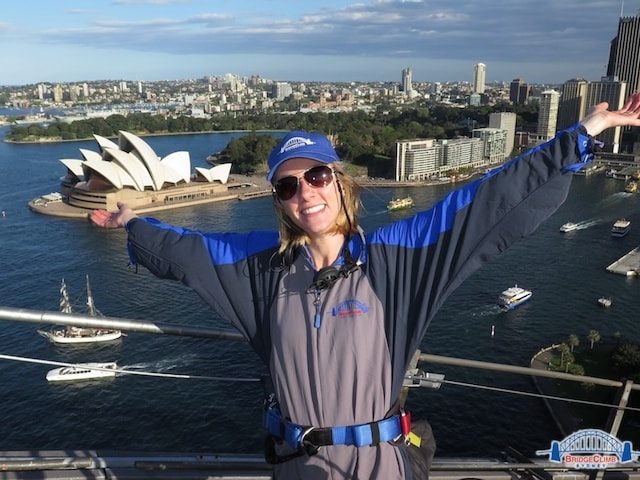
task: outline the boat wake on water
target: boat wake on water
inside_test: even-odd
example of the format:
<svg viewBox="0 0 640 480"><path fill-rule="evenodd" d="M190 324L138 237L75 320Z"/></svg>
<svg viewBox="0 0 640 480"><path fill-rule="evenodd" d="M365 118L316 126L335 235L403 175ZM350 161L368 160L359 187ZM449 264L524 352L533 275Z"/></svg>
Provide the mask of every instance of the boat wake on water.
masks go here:
<svg viewBox="0 0 640 480"><path fill-rule="evenodd" d="M634 194L627 192L621 191L612 194L603 199L596 205L600 208L604 208L609 207L623 200L628 198Z"/></svg>
<svg viewBox="0 0 640 480"><path fill-rule="evenodd" d="M597 225L603 222L602 221L601 219L589 219L591 220L580 221L582 222L577 222L577 225L576 229L579 230L583 230Z"/></svg>
<svg viewBox="0 0 640 480"><path fill-rule="evenodd" d="M197 355L193 354L189 355L182 355L178 357L161 359L156 361L133 364L119 367L124 370L140 370L158 372L162 372L173 371L177 368L192 365L197 358Z"/></svg>

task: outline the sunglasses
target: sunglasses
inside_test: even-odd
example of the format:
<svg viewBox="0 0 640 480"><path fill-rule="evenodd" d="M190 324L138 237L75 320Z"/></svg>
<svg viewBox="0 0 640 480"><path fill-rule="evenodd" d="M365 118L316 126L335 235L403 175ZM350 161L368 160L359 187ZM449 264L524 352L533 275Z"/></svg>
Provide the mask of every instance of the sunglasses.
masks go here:
<svg viewBox="0 0 640 480"><path fill-rule="evenodd" d="M320 165L309 169L303 173L302 177L306 183L315 188L320 188L325 187L332 183L334 177L332 169L325 165ZM300 178L295 176L287 176L276 181L274 185L274 191L278 198L283 201L289 200L295 196L298 190L300 182Z"/></svg>

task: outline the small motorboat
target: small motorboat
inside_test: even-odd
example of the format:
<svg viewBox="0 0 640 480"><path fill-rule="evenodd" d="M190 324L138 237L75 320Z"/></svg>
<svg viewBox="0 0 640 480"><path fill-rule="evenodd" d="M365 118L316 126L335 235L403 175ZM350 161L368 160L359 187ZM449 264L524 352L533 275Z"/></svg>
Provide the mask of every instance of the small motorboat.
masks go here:
<svg viewBox="0 0 640 480"><path fill-rule="evenodd" d="M560 227L560 231L563 232L569 232L577 229L578 225L575 223L569 222L564 224Z"/></svg>
<svg viewBox="0 0 640 480"><path fill-rule="evenodd" d="M611 307L612 303L612 301L610 297L599 297L597 301L600 306L607 308Z"/></svg>
<svg viewBox="0 0 640 480"><path fill-rule="evenodd" d="M115 377L117 366L116 362L111 362L99 363L93 362L91 363L80 363L73 366L60 367L49 371L46 376L47 381L52 382L70 381L89 380Z"/></svg>

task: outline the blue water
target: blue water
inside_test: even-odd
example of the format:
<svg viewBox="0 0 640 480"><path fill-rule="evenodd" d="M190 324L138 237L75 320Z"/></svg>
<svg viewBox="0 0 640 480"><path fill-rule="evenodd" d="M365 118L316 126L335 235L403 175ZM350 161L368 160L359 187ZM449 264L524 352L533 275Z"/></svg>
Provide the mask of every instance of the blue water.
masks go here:
<svg viewBox="0 0 640 480"><path fill-rule="evenodd" d="M421 349L429 353L525 366L534 352L575 332L585 345L588 331L595 328L605 337L618 332L640 341L636 323L638 281L604 272L605 267L640 243L638 196L622 193L623 183L597 176L575 179L568 202L535 233L481 269L450 298L432 323ZM103 448L164 451L259 452L262 444L261 411L262 390L256 384L121 376L109 381L67 385L49 385L44 376L50 367L2 360L0 364L0 449ZM16 145L0 143L0 209L7 213L0 223L0 306L57 311L60 279L66 278L72 299L83 302L85 274L90 274L96 305L106 315L159 322L220 327L227 325L181 284L156 279L143 269L138 274L127 268L124 231L99 230L84 221L60 219L31 213L26 204L32 197L58 190L64 168L57 159L80 158L79 148L98 149L93 141L45 145ZM429 418L438 440L439 456L495 455L508 444L530 455L561 437L539 399L445 384L440 390L413 390L408 400L415 416ZM71 362L118 360L119 366L165 372L228 377L255 377L265 372L253 353L245 343L137 334L131 334L114 345L57 348L37 334L35 325L0 322L0 353ZM156 214L165 221L206 230L237 230L275 228L269 197L245 202L230 202L183 208ZM408 214L404 212L386 213L385 205L391 197L411 194L418 208L427 208L448 191L448 186L413 189L368 189L363 196L366 212L361 223L368 230ZM176 150L189 150L193 166L206 166L206 156L223 148L238 133L153 137L146 139L161 157ZM524 377L428 364L426 370L445 374L448 380L534 391L530 380ZM517 283L534 291L532 301L515 311L501 314L492 303L499 292ZM608 233L611 225L621 215L630 218L634 227L627 237L613 240ZM614 304L610 310L598 309L596 299L602 295L612 296ZM567 221L579 223L584 227L564 235L557 230Z"/></svg>

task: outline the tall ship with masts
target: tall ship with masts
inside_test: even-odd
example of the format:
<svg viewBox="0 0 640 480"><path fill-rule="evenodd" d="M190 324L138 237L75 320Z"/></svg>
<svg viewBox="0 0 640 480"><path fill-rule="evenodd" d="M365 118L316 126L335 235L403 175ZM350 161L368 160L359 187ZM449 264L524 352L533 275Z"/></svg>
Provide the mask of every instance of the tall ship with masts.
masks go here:
<svg viewBox="0 0 640 480"><path fill-rule="evenodd" d="M122 334L121 330L111 329L79 327L70 325L65 327L53 327L47 330L43 329L37 330L40 334L54 343L61 344L73 344L103 342L112 341L121 338ZM69 298L68 289L65 280L62 278L60 290L60 312L68 314L74 313L74 308ZM92 293L88 274L86 277L86 292L87 296L86 305L87 315L91 317L101 316L95 305Z"/></svg>

